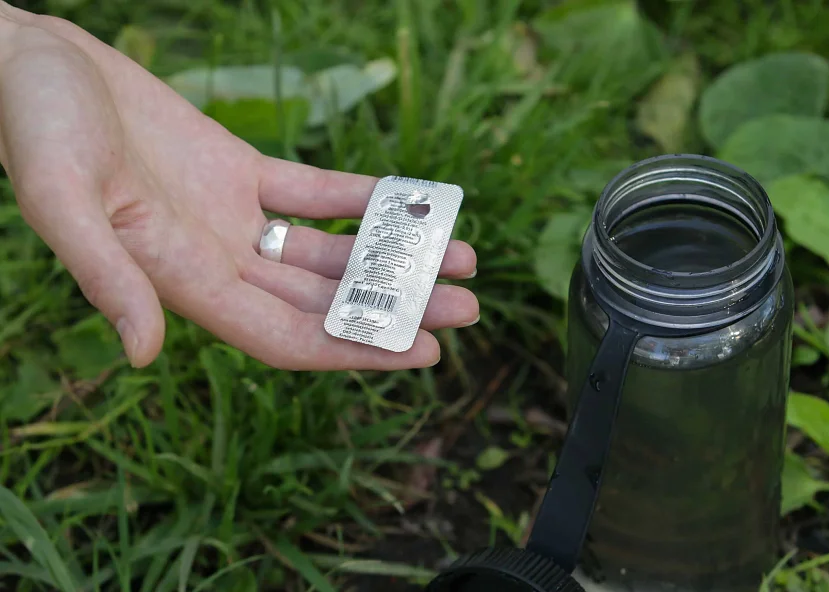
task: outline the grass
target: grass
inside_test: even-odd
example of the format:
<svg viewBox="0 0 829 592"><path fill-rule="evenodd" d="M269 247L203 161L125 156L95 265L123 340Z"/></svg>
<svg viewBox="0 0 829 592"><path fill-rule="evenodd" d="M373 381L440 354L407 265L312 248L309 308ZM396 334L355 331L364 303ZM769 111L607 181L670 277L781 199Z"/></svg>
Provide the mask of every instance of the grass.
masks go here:
<svg viewBox="0 0 829 592"><path fill-rule="evenodd" d="M634 125L636 105L673 56L688 50L697 55L705 81L736 62L779 50L829 51L829 10L819 2L643 2L643 11L666 36L665 52L648 56L644 70L634 54L596 63L602 51L559 45L537 20L546 3L529 0L458 1L202 0L53 0L29 3L29 8L64 16L142 60L161 77L192 67L281 62L310 69L336 62L394 58L398 69L396 80L348 112L332 115L321 128L290 132L284 122L265 145L270 154L323 166L380 175L398 173L458 183L467 192L455 236L473 243L479 254L479 274L470 284L482 302L481 324L464 332L443 331L444 362L435 370L393 373L294 373L272 370L217 342L201 329L170 314L164 353L149 369L134 372L125 362L114 331L83 299L72 280L20 218L6 183L0 206L0 491L0 589L35 590L337 590L355 573L423 582L435 567L410 556L407 562L371 561L373 543L387 536L387 515L405 511L423 498L410 477L425 463L414 446L449 417L486 436L492 429L473 400L502 394L516 410L528 406L533 389L556 392L565 305L541 287L533 264L539 236L550 217L590 206L607 180L627 164L662 150ZM463 484L457 492L478 506L483 530L519 542L527 517L509 515L493 501L479 465L474 471L445 468L439 475ZM794 590L827 590L827 557L795 552L770 584ZM828 284L824 262L801 252L795 276L801 303L819 309ZM821 360L803 374L802 387L825 393L824 331L805 321L798 333ZM554 440L523 425L509 446L539 451ZM635 25L618 32L646 53L649 30ZM447 555L471 550L436 534L434 545ZM355 229L352 221L319 224L336 233ZM687 151L707 150L692 133L681 145ZM818 504L808 519L826 526L825 509ZM826 456L805 451L825 474ZM482 369L506 365L510 372L493 377ZM461 393L450 398L447 384Z"/></svg>

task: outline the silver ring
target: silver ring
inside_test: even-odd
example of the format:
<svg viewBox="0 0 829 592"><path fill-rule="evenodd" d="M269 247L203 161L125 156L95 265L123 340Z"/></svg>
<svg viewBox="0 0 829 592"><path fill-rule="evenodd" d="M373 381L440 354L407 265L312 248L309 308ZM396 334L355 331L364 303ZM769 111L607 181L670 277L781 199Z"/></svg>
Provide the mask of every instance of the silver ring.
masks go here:
<svg viewBox="0 0 829 592"><path fill-rule="evenodd" d="M261 256L269 260L277 262L281 262L287 233L290 227L290 223L283 220L276 219L268 222L263 228L259 243Z"/></svg>

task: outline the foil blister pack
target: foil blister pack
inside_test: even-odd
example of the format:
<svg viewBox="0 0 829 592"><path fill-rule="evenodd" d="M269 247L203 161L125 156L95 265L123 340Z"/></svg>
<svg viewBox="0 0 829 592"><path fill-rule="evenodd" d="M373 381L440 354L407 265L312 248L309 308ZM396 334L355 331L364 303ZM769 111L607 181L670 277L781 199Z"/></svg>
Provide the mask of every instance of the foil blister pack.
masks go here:
<svg viewBox="0 0 829 592"><path fill-rule="evenodd" d="M412 347L439 272L463 198L463 192L460 186L391 175L379 180L367 205L347 266L325 321L325 329L332 336L397 352L406 351Z"/></svg>

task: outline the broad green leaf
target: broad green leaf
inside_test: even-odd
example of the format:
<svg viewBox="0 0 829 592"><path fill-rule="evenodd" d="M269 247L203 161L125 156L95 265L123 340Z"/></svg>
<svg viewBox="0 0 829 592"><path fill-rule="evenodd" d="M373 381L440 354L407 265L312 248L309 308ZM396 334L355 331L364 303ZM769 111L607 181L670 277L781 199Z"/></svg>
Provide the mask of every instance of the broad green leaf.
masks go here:
<svg viewBox="0 0 829 592"><path fill-rule="evenodd" d="M390 59L377 59L361 67L351 64L341 64L307 75L294 66L283 66L278 69L272 65L230 66L215 68L201 67L177 73L167 79L168 84L175 90L200 109L204 109L212 101L234 102L247 99L262 99L272 102L278 100L297 99L307 101L309 105L308 126L318 126L324 124L332 114L346 112L354 107L367 96L385 87L395 79L397 72L396 64Z"/></svg>
<svg viewBox="0 0 829 592"><path fill-rule="evenodd" d="M17 378L15 383L8 389L0 394L0 416L10 421L27 422L52 405L61 393L59 386L50 376L42 361L39 361L32 356L25 356L17 367Z"/></svg>
<svg viewBox="0 0 829 592"><path fill-rule="evenodd" d="M805 345L801 345L794 348L792 356L792 367L806 366L810 366L817 362L820 358L820 352L814 348Z"/></svg>
<svg viewBox="0 0 829 592"><path fill-rule="evenodd" d="M787 415L788 423L799 429L818 444L825 452L829 453L829 402L818 397L799 393L791 393L788 398Z"/></svg>
<svg viewBox="0 0 829 592"><path fill-rule="evenodd" d="M816 494L823 491L829 491L829 482L822 481L814 477L812 470L804 459L792 453L787 453L782 474L782 492L781 515L785 515L810 503Z"/></svg>
<svg viewBox="0 0 829 592"><path fill-rule="evenodd" d="M638 93L660 73L666 53L661 35L655 26L641 15L634 0L565 0L542 14L534 23L541 36L543 46L552 52L558 60L556 66L561 68L556 81L579 88L590 90L592 98L598 100L619 100L628 98Z"/></svg>
<svg viewBox="0 0 829 592"><path fill-rule="evenodd" d="M255 574L249 569L245 567L231 571L227 579L228 583L227 592L257 592L258 588Z"/></svg>
<svg viewBox="0 0 829 592"><path fill-rule="evenodd" d="M264 153L270 153L279 148L283 140L291 145L296 144L308 119L309 103L303 99L289 99L276 103L271 100L251 98L232 101L212 101L205 106L204 112L223 126L233 134L243 139Z"/></svg>
<svg viewBox="0 0 829 592"><path fill-rule="evenodd" d="M777 215L783 220L787 236L794 242L822 257L829 262L829 187L817 179L801 175L795 175L781 178L769 184L767 190Z"/></svg>
<svg viewBox="0 0 829 592"><path fill-rule="evenodd" d="M15 205L9 205L0 207L0 224L7 228L12 226L12 225L20 223L22 219L19 208Z"/></svg>
<svg viewBox="0 0 829 592"><path fill-rule="evenodd" d="M599 195L612 178L635 162L631 160L617 160L605 160L593 161L586 163L582 166L571 169L564 173L566 186L572 190L595 198Z"/></svg>
<svg viewBox="0 0 829 592"><path fill-rule="evenodd" d="M326 69L313 74L306 79L305 98L312 104L308 122L312 127L324 124L332 113L346 112L356 106L367 96L385 87L397 77L397 68L393 60L387 59L380 59L368 63L362 68L346 64Z"/></svg>
<svg viewBox="0 0 829 592"><path fill-rule="evenodd" d="M476 460L477 467L482 470L493 470L503 465L509 458L509 453L498 446L489 446L480 453Z"/></svg>
<svg viewBox="0 0 829 592"><path fill-rule="evenodd" d="M145 68L149 68L152 63L155 54L156 44L154 36L147 30L135 25L127 25L121 30L113 44L117 50L129 57L140 65Z"/></svg>
<svg viewBox="0 0 829 592"><path fill-rule="evenodd" d="M541 286L551 294L561 300L566 301L568 297L569 283L573 269L579 257L581 241L590 221L591 211L586 208L579 208L573 211L554 214L549 221L542 232L535 253L535 270Z"/></svg>
<svg viewBox="0 0 829 592"><path fill-rule="evenodd" d="M829 175L829 121L811 117L787 115L769 115L751 121L742 125L727 140L718 153L719 158L742 168L764 184L789 175L808 174Z"/></svg>
<svg viewBox="0 0 829 592"><path fill-rule="evenodd" d="M285 55L285 63L298 68L307 74L313 73L344 64L361 67L365 61L345 48L331 47L320 47L315 44L306 48L302 48Z"/></svg>
<svg viewBox="0 0 829 592"><path fill-rule="evenodd" d="M98 313L71 327L55 333L52 338L57 344L60 361L66 367L73 369L76 373L78 378L89 379L96 377L105 370L113 366L122 355L123 349L119 338L115 330L103 316Z"/></svg>
<svg viewBox="0 0 829 592"><path fill-rule="evenodd" d="M51 540L35 517L23 502L9 490L4 487L0 486L0 517L7 528L12 531L19 540L28 550L34 560L48 572L52 580L51 584L63 592L75 592L78 588L72 577L66 564L60 556Z"/></svg>
<svg viewBox="0 0 829 592"><path fill-rule="evenodd" d="M217 68L201 67L180 72L168 78L167 83L177 92L201 110L211 101L225 101L232 102L244 99L264 99L273 101L276 96L277 68L269 64L242 66L225 66ZM279 69L280 96L284 99L302 97L305 74L296 67L284 66Z"/></svg>
<svg viewBox="0 0 829 592"><path fill-rule="evenodd" d="M743 124L759 117L775 114L784 114L806 116L821 116L824 110L829 90L829 64L819 56L802 53L776 53L734 65L723 73L706 89L701 98L699 116L701 131L706 140L715 147L719 147Z"/></svg>
<svg viewBox="0 0 829 592"><path fill-rule="evenodd" d="M665 152L680 152L686 143L690 116L696 99L699 81L699 64L694 54L685 54L671 65L666 73L656 82L638 105L637 118L637 125L641 131L655 140Z"/></svg>

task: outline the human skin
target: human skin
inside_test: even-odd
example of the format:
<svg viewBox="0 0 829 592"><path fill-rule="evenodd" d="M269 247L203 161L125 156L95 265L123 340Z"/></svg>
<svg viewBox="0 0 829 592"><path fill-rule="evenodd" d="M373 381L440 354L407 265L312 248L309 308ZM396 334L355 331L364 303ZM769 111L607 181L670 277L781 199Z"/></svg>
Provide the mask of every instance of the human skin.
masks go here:
<svg viewBox="0 0 829 592"><path fill-rule="evenodd" d="M478 301L470 291L458 286L436 284L414 345L408 352L396 353L331 337L322 326L355 239L296 225L288 233L281 264L266 260L257 253L266 210L281 216L313 219L361 217L377 178L325 170L265 156L209 118L136 63L66 20L21 11L0 0L0 160L11 180L22 215L74 277L85 297L118 328L128 358L136 368L150 364L160 352L166 331L162 306L200 325L220 339L271 366L290 370L392 370L433 366L440 358L440 346L430 330L471 325L478 319ZM472 277L476 268L476 252L467 244L452 240L444 258L440 276L457 279Z"/></svg>

